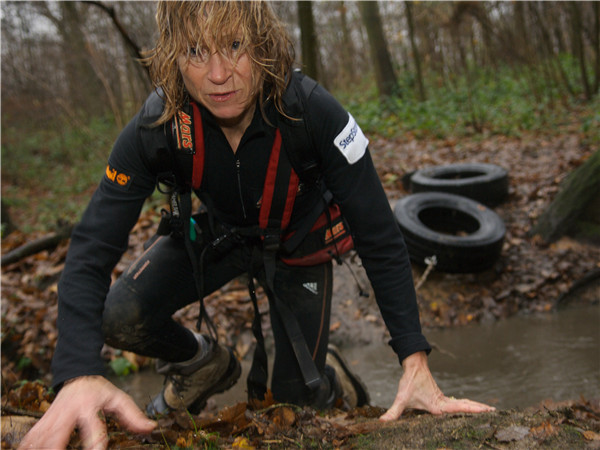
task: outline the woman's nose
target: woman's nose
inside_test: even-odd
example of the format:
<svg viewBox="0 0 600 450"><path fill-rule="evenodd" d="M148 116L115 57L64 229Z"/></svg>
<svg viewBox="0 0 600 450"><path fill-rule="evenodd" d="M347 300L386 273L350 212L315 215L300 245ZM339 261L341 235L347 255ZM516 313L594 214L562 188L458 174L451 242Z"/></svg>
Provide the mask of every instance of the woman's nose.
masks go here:
<svg viewBox="0 0 600 450"><path fill-rule="evenodd" d="M210 55L208 63L208 79L213 83L218 84L222 84L226 82L229 78L231 74L231 69L230 64L226 58L218 52L216 52Z"/></svg>

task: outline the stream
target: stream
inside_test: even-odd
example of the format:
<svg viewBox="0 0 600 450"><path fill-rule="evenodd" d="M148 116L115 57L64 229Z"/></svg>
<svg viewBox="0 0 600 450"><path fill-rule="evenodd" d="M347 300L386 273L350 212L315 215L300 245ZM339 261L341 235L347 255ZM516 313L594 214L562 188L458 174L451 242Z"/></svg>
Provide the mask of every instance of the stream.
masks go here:
<svg viewBox="0 0 600 450"><path fill-rule="evenodd" d="M548 399L556 401L597 397L600 393L600 305L571 307L554 313L518 316L486 325L475 324L460 328L425 331L427 338L436 349L430 354L429 363L434 377L445 394L459 398L464 397L490 404L500 409L532 406ZM358 374L368 387L373 405L389 408L393 400L401 372L397 358L388 345L372 344L365 346L341 349L352 370ZM124 378L114 377L110 380L131 395L140 407L145 407L151 396L161 389L163 380L152 370L146 370ZM236 386L227 392L212 397L217 408L246 400L245 381L251 362L248 356L242 363L242 376Z"/></svg>
<svg viewBox="0 0 600 450"><path fill-rule="evenodd" d="M555 313L514 317L494 324L468 326L461 328L427 331L426 335L429 341L441 351L434 350L429 359L430 367L435 378L444 393L459 398L465 397L484 402L502 409L531 406L546 399L557 401L579 398L580 394L587 398L600 395L600 307L596 306L572 308ZM397 388L397 364L381 350L374 347L363 349L350 349L346 353L349 360L364 359L365 366L372 365L373 370L355 369L367 383L371 393L372 403L385 407L390 406Z"/></svg>

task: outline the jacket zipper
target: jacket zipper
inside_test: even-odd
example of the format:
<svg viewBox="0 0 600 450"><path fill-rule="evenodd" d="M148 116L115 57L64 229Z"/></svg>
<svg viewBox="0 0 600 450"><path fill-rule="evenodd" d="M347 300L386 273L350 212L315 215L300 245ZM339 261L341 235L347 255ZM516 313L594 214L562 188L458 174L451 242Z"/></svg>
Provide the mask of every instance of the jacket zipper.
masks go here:
<svg viewBox="0 0 600 450"><path fill-rule="evenodd" d="M244 204L244 202L242 194L242 190L240 172L240 160L236 158L236 164L235 162L236 168L236 172L238 184L238 189L242 208L243 216L244 220L247 219L247 216Z"/></svg>

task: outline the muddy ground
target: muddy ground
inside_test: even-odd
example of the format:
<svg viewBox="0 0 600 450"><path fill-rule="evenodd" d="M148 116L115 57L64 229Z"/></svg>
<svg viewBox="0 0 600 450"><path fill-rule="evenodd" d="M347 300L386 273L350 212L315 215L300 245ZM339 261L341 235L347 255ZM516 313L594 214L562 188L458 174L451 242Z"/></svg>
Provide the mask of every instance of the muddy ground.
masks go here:
<svg viewBox="0 0 600 450"><path fill-rule="evenodd" d="M128 448L209 449L224 448L269 449L309 448L322 449L477 449L481 448L504 449L548 448L553 449L600 449L600 399L590 400L580 399L559 403L544 402L531 408L504 410L477 415L457 414L434 416L417 411L408 411L396 422L384 424L376 419L384 410L374 407L360 408L346 412L335 410L324 413L284 404L261 405L257 408L250 408L244 403L228 406L215 413L204 412L198 416L192 416L184 412L174 413L159 420L159 426L151 435L139 436L126 433L109 418L107 422L111 449ZM22 437L38 419L30 412L6 411L18 393L12 391L7 405L3 400L2 433L2 448L15 448ZM29 383L21 387L22 400L44 399L45 391L40 384ZM68 448L81 448L79 437L74 432ZM34 401L28 407L33 409Z"/></svg>
<svg viewBox="0 0 600 450"><path fill-rule="evenodd" d="M597 148L573 133L552 137L534 135L519 139L499 137L461 141L371 140L372 154L391 203L406 194L401 177L412 170L429 165L463 162L491 162L509 170L510 188L509 198L495 209L507 228L502 255L490 270L473 274L448 274L433 270L424 277L425 267L414 264L413 275L419 286L417 294L424 329L461 326L474 322L489 323L522 313L551 312L574 301L597 304L600 299L598 276L600 269L600 245L567 236L554 243L546 243L528 232L559 190L561 181ZM409 411L398 423L383 425L375 419L383 411L376 407L350 412L317 413L287 405L232 405L220 411L208 411L199 416L175 415L164 419L159 430L149 437L129 436L109 421L112 448L457 448L600 448L600 407L598 399L575 399L562 404L533 405L530 409L503 411L475 416L457 415L438 417ZM61 272L68 243L2 268L2 447L14 448L20 436L51 403L49 365L56 338L56 283ZM335 268L334 301L330 330L332 342L345 345L379 342L386 346L387 334L359 259L346 258L355 275L345 265ZM222 341L234 346L240 358L250 357L253 343L250 328L253 311L243 279L234 281L207 299L207 309L214 317ZM141 251L143 242L154 232L160 208L146 210L131 235L130 250L114 271L115 279ZM152 370L151 360L105 347L103 354L107 361L126 358L134 370ZM16 233L1 242L3 254L33 238ZM193 305L177 313L178 321L193 327L199 306ZM269 338L268 307L265 297L258 292L265 333ZM71 447L76 448L79 440L74 436Z"/></svg>

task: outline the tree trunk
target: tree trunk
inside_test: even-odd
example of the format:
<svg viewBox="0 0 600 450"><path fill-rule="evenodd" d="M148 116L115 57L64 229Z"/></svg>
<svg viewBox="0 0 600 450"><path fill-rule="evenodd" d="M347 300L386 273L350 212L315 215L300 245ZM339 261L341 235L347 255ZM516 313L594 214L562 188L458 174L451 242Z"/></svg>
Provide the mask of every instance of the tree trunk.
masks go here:
<svg viewBox="0 0 600 450"><path fill-rule="evenodd" d="M570 2L572 19L572 26L574 50L574 54L578 58L579 62L582 83L585 99L589 101L592 97L591 88L588 78L587 73L585 53L583 39L582 25L581 10L580 5L575 2Z"/></svg>
<svg viewBox="0 0 600 450"><path fill-rule="evenodd" d="M80 108L84 108L89 111L98 111L101 107L98 100L99 94L103 91L102 86L93 67L90 63L86 48L87 44L83 28L83 20L76 2L60 2L62 17L58 26L59 32L63 40L64 50L64 58L66 66L65 72L69 78L70 102ZM107 105L106 97L102 95L102 105Z"/></svg>
<svg viewBox="0 0 600 450"><path fill-rule="evenodd" d="M394 72L390 54L387 45L382 24L379 13L377 1L360 1L358 3L361 16L364 25L367 32L370 50L371 59L374 69L377 86L381 97L389 97L396 93L397 79Z"/></svg>
<svg viewBox="0 0 600 450"><path fill-rule="evenodd" d="M298 1L298 17L301 34L301 45L303 72L307 75L316 80L318 79L318 58L317 47L318 49L317 39L315 31L312 7L312 2L308 1Z"/></svg>
<svg viewBox="0 0 600 450"><path fill-rule="evenodd" d="M571 96L575 95L574 89L571 84L561 63L559 58L554 53L551 37L544 20L538 8L539 5L530 3L530 10L534 16L543 40L543 49L546 53L548 59L552 59L556 67L560 74L564 86Z"/></svg>
<svg viewBox="0 0 600 450"><path fill-rule="evenodd" d="M596 96L600 89L600 2L594 2L592 6L593 7L594 15L593 47L595 56L595 75L593 92Z"/></svg>
<svg viewBox="0 0 600 450"><path fill-rule="evenodd" d="M354 83L356 79L356 67L353 58L355 54L355 51L347 21L347 9L344 1L339 1L338 6L340 17L340 24L343 40L341 48L341 52L343 80L352 83Z"/></svg>
<svg viewBox="0 0 600 450"><path fill-rule="evenodd" d="M531 51L531 45L532 39L526 23L525 12L525 6L523 2L513 2L513 15L515 23L515 28L513 46L516 47L520 47L522 54L526 61L531 61L536 56L536 52Z"/></svg>
<svg viewBox="0 0 600 450"><path fill-rule="evenodd" d="M412 11L412 1L404 1L405 5L411 48L413 55L413 59L415 66L417 77L419 93L419 97L420 101L426 101L426 96L424 86L423 77L421 69L421 63L420 56L417 45L416 46L414 27Z"/></svg>
<svg viewBox="0 0 600 450"><path fill-rule="evenodd" d="M131 56L136 60L142 60L144 57L141 47L136 42L119 19L113 6L109 6L99 1L84 1L84 2L98 7L108 15L122 38L127 49ZM149 81L151 81L149 67L142 65Z"/></svg>
<svg viewBox="0 0 600 450"><path fill-rule="evenodd" d="M586 162L569 175L555 199L540 217L537 224L530 230L531 235L539 234L545 242L550 242L554 241L564 234L574 231L581 219L594 229L590 234L597 232L600 228L600 149L588 158ZM600 235L590 236L595 240L600 239Z"/></svg>

